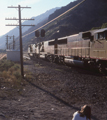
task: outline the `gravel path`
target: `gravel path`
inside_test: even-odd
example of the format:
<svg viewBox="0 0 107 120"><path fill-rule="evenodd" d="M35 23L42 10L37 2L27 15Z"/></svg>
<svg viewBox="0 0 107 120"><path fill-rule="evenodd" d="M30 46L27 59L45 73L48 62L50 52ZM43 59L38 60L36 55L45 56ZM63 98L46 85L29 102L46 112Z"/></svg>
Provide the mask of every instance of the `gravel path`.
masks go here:
<svg viewBox="0 0 107 120"><path fill-rule="evenodd" d="M29 80L27 80L28 83L24 88L21 94L22 95L15 96L14 99L0 99L0 120L70 120L72 119L72 115L75 111L79 110L81 106L85 104L89 104L91 106L92 110L92 120L107 120L107 80L106 76L96 75L92 74L92 72L87 71L80 69L79 69L72 67L71 68L66 66L58 65L54 63L50 63L46 61L42 60L39 60L40 65L38 65L38 60L32 61L27 59L24 63L24 68L27 69L32 72L33 76L33 78Z"/></svg>

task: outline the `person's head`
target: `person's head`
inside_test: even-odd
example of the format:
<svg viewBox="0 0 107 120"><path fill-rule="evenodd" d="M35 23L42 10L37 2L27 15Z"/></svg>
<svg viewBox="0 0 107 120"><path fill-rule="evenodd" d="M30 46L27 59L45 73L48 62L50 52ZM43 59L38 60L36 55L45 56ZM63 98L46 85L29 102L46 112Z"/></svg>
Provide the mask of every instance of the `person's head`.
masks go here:
<svg viewBox="0 0 107 120"><path fill-rule="evenodd" d="M86 118L91 119L91 107L86 105L84 105L79 112L81 117L87 116L86 117Z"/></svg>

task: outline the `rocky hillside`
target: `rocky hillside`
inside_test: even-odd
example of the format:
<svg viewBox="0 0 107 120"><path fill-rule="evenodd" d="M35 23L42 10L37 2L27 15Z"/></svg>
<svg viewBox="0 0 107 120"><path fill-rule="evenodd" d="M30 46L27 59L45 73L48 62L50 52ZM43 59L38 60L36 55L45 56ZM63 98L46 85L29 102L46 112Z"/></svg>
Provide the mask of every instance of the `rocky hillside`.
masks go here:
<svg viewBox="0 0 107 120"><path fill-rule="evenodd" d="M35 17L33 17L31 18L35 20L27 20L22 23L24 25L29 25L33 24L36 25L43 21L43 20L48 19L49 15L53 13L55 10L60 9L57 7L52 9L51 9L47 11L42 14ZM10 31L6 34L1 37L0 38L0 49L5 48L7 47L5 46L6 44L6 36L8 35L9 36L13 36L14 35L16 39L19 35L19 30L17 27L15 28L14 29ZM31 26L25 26L27 27L23 27L22 32L23 33L25 33L29 28L30 30ZM10 39L9 42L13 41L13 39ZM17 44L19 44L18 42Z"/></svg>
<svg viewBox="0 0 107 120"><path fill-rule="evenodd" d="M107 23L107 12L106 14L107 8L107 0L85 0L82 4L77 7L66 14L55 21L44 27L44 28L46 32L46 36L40 41L45 40L47 40L59 37L61 37L78 33L80 32L89 30L93 28L94 27L98 27L102 26L103 23ZM66 6L63 7L55 11L54 13L50 14L50 16L39 23L34 27L32 27L27 31L22 35L24 35L29 34L25 37L23 37L23 48L26 50L29 44L39 42L35 39L35 35L34 31L46 23L50 21L66 11L76 5L82 1L83 0L77 0L73 2L72 2ZM33 32L30 35L29 33ZM18 42L18 37L17 40Z"/></svg>
<svg viewBox="0 0 107 120"><path fill-rule="evenodd" d="M44 28L46 32L46 35L44 39L42 40L47 40L59 37L67 36L68 35L75 34L80 32L89 30L93 28L94 27L98 27L102 26L103 23L107 23L107 13L106 15L107 7L107 0L87 0L80 5L57 20L52 23L51 23L45 27ZM45 22L48 22L55 18L66 11L82 1L83 0L78 0L73 2L72 2L66 6L61 8L57 10L52 14L49 16L48 21L45 21L44 23L45 25ZM23 41L30 41L29 44L37 42L34 38L34 34L33 32L31 36L31 34L24 38L23 37ZM43 26L43 21L40 25L40 23L32 30L39 28L42 24ZM26 32L29 33L31 32L31 29L30 29ZM25 46L26 50L27 48L27 44ZM32 42L31 40L32 38ZM27 39L28 38L30 39Z"/></svg>
<svg viewBox="0 0 107 120"><path fill-rule="evenodd" d="M75 34L82 31L86 31L89 30L94 27L98 27L102 25L102 24L107 22L107 15L106 13L107 9L106 5L107 7L107 0L87 0L79 6L73 10L71 11L60 19L60 20L57 21L57 28L59 31L59 33L54 32L54 34L50 37L52 38L56 36L57 34L57 37L60 37L68 35ZM83 1L82 0L78 0L76 1L72 3L72 2L68 5L56 11L52 14L49 17L49 21L56 17L62 13L65 11L63 10L68 10L70 7L71 5L71 7L79 2ZM55 28L53 27L55 26L51 27L51 29Z"/></svg>

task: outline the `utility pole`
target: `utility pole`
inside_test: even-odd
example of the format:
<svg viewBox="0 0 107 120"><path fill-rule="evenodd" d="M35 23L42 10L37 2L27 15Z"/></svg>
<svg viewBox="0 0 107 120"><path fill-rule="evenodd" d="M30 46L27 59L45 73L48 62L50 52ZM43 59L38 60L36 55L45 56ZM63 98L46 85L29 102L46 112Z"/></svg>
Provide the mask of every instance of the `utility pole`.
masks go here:
<svg viewBox="0 0 107 120"><path fill-rule="evenodd" d="M6 44L8 50L8 35L6 37L6 42L7 40Z"/></svg>
<svg viewBox="0 0 107 120"><path fill-rule="evenodd" d="M21 24L21 20L35 20L33 19L21 19L21 8L23 9L26 8L32 8L30 7L23 7L22 8L19 4L18 7L12 6L7 7L10 8L18 8L19 14L19 18L7 18L4 20L19 20L19 25L11 24L5 25L8 26L19 26L19 30L20 42L20 55L21 69L21 74L24 79L23 66L23 53L22 40L22 31L21 27L24 26L36 26L34 25L23 25Z"/></svg>
<svg viewBox="0 0 107 120"><path fill-rule="evenodd" d="M15 49L15 45L14 34L13 37L13 51Z"/></svg>
<svg viewBox="0 0 107 120"><path fill-rule="evenodd" d="M8 38L10 38L10 39L13 38L13 50L15 48L15 44L14 35L12 36L8 36L7 34L6 39L7 43L6 41L7 48L8 50L9 42L8 44L9 39Z"/></svg>

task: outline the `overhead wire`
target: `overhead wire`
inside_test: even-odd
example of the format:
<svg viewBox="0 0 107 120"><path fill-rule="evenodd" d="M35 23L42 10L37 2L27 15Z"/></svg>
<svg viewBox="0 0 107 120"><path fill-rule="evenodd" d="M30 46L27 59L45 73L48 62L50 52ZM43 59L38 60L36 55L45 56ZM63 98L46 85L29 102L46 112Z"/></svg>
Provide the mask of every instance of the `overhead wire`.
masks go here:
<svg viewBox="0 0 107 120"><path fill-rule="evenodd" d="M38 30L44 27L57 19L64 15L70 11L74 9L87 0L84 0L82 1L73 7L63 13L57 17L48 22L42 26L36 29L29 33L22 36L22 38L27 37L25 36L29 35L37 30Z"/></svg>

